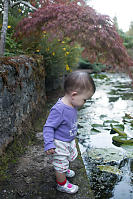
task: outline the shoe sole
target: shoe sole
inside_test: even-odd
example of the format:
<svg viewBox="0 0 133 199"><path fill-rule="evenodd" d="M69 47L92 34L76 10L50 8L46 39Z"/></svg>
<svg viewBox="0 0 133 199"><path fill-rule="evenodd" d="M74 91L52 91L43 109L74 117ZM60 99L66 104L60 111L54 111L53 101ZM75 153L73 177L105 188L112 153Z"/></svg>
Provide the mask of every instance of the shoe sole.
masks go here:
<svg viewBox="0 0 133 199"><path fill-rule="evenodd" d="M70 194L73 194L77 192L78 190L78 186L74 192L68 192L64 190L61 190L57 188L58 191Z"/></svg>
<svg viewBox="0 0 133 199"><path fill-rule="evenodd" d="M66 174L66 178L67 177L71 178L75 176L75 174L72 176L70 176Z"/></svg>

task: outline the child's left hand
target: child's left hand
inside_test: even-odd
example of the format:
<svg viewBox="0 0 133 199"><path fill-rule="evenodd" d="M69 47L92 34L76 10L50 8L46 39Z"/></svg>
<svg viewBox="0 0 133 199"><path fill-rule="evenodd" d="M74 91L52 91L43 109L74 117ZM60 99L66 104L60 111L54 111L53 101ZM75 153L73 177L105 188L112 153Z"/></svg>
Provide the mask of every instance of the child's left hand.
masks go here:
<svg viewBox="0 0 133 199"><path fill-rule="evenodd" d="M55 149L53 148L46 151L47 156L48 155L53 154L55 153Z"/></svg>

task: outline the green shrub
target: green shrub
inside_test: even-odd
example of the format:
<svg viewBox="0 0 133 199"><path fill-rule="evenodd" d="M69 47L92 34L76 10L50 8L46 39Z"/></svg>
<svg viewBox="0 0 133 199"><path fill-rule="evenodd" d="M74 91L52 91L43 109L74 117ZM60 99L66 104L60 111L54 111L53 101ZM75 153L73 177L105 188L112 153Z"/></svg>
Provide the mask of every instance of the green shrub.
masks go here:
<svg viewBox="0 0 133 199"><path fill-rule="evenodd" d="M46 72L49 77L52 76L56 76L61 75L67 71L71 71L75 68L77 67L82 50L78 44L76 43L72 45L70 45L70 39L68 38L66 38L62 41L56 38L50 42L49 43L49 38L45 31L44 32L44 33L36 51L44 56L44 60L46 67Z"/></svg>
<svg viewBox="0 0 133 199"><path fill-rule="evenodd" d="M128 49L133 48L133 36L127 35L127 34L120 30L118 30L118 34L120 35L123 40L123 42L124 46Z"/></svg>
<svg viewBox="0 0 133 199"><path fill-rule="evenodd" d="M92 65L88 60L80 59L79 66L80 69L91 69L92 71L98 73L96 72L100 72L104 69L106 69L106 65L100 63L94 62Z"/></svg>
<svg viewBox="0 0 133 199"><path fill-rule="evenodd" d="M6 37L5 47L5 51L4 55L7 56L14 56L20 54L24 54L24 51L22 49L22 45L20 41L16 41L16 38L14 36L14 31L16 26L21 19L23 17L21 16L16 17L10 14L9 13L8 20L8 25ZM2 17L0 17L0 31L2 27Z"/></svg>
<svg viewBox="0 0 133 199"><path fill-rule="evenodd" d="M6 39L5 47L5 51L4 55L7 56L13 56L21 54L24 54L24 51L22 49L22 44L18 42L16 42L14 37L13 36L14 32L13 34L13 31L9 32L11 33L7 32Z"/></svg>

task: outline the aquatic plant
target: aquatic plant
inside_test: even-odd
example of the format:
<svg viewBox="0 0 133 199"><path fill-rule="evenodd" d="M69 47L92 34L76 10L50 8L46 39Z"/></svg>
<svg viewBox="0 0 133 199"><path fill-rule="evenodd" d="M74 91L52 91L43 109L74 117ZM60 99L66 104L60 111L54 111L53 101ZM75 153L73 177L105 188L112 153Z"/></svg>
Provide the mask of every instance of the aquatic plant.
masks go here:
<svg viewBox="0 0 133 199"><path fill-rule="evenodd" d="M113 143L117 146L119 146L123 144L126 145L133 145L133 138L129 138L125 136L114 136L112 137Z"/></svg>
<svg viewBox="0 0 133 199"><path fill-rule="evenodd" d="M133 145L133 138L128 137L126 133L123 131L121 130L124 129L124 125L120 125L114 126L111 124L111 129L112 127L111 132L112 133L118 133L118 136L113 136L112 139L114 144L118 146L123 145L121 144Z"/></svg>

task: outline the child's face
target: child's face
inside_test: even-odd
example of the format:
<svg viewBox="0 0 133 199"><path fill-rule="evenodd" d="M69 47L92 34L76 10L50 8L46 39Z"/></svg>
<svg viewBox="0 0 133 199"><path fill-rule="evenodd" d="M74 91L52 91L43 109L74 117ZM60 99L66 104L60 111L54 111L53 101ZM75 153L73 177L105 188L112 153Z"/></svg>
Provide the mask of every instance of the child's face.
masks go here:
<svg viewBox="0 0 133 199"><path fill-rule="evenodd" d="M81 107L86 101L87 100L91 98L93 94L93 92L91 91L84 91L80 94L76 92L73 92L72 95L71 99L73 100L71 102L73 107Z"/></svg>

